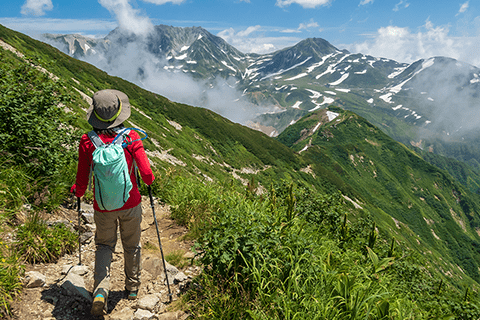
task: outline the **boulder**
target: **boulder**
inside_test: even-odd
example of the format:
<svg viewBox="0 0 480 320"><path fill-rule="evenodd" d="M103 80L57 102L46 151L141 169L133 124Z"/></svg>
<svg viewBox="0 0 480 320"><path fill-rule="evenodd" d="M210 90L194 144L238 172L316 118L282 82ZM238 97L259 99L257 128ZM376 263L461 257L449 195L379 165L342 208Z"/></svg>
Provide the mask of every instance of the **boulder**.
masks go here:
<svg viewBox="0 0 480 320"><path fill-rule="evenodd" d="M26 273L25 282L26 283L25 287L28 288L33 288L42 287L46 282L46 276L38 272L34 271L31 271Z"/></svg>
<svg viewBox="0 0 480 320"><path fill-rule="evenodd" d="M88 301L93 302L92 296L90 294L85 287L85 283L83 278L77 274L69 272L65 278L61 283L60 285L63 289L67 290L70 294L82 297Z"/></svg>
<svg viewBox="0 0 480 320"><path fill-rule="evenodd" d="M142 309L147 310L153 312L155 312L155 308L160 301L159 297L155 294L150 294L146 296L145 296L138 300L137 307L138 309Z"/></svg>
<svg viewBox="0 0 480 320"><path fill-rule="evenodd" d="M158 319L155 314L147 310L142 309L138 309L134 314L133 316L133 320L151 320Z"/></svg>

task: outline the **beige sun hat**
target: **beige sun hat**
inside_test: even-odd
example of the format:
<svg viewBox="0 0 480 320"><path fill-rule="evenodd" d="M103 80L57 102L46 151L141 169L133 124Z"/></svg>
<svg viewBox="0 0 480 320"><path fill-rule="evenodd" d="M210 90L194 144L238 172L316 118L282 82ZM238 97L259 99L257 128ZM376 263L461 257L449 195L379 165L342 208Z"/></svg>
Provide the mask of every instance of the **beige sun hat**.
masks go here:
<svg viewBox="0 0 480 320"><path fill-rule="evenodd" d="M120 91L112 89L106 89L95 92L93 96L93 102L87 113L87 120L90 125L97 129L107 129L115 127L119 125L129 118L131 114L131 106L127 95Z"/></svg>

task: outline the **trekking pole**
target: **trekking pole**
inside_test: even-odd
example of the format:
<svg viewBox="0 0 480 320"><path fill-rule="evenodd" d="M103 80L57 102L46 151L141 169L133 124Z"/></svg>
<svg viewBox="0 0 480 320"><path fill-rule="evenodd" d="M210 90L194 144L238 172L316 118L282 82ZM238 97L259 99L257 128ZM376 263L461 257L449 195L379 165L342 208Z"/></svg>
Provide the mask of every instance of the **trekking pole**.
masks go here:
<svg viewBox="0 0 480 320"><path fill-rule="evenodd" d="M165 261L162 246L158 228L158 225L155 213L154 204L154 200L153 200L151 187L152 186L148 185L148 189L153 215L156 228L157 235L161 253L163 264L166 279L167 283L168 291L169 301L172 302L172 294L170 289L168 276L167 273Z"/></svg>
<svg viewBox="0 0 480 320"><path fill-rule="evenodd" d="M81 202L80 197L77 197L77 203L78 221L78 237L79 255L79 261L78 265L81 265L81 211L80 206Z"/></svg>

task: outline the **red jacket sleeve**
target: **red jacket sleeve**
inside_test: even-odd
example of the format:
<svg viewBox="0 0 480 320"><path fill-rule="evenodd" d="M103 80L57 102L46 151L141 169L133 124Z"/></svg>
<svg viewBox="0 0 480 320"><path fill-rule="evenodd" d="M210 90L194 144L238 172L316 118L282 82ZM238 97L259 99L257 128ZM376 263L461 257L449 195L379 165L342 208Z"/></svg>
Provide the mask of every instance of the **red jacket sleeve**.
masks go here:
<svg viewBox="0 0 480 320"><path fill-rule="evenodd" d="M92 159L92 153L88 149L87 141L89 141L87 134L84 134L81 139L79 147L79 157L77 170L76 183L76 190L75 195L78 197L82 197L85 193L88 187L89 180L90 170Z"/></svg>

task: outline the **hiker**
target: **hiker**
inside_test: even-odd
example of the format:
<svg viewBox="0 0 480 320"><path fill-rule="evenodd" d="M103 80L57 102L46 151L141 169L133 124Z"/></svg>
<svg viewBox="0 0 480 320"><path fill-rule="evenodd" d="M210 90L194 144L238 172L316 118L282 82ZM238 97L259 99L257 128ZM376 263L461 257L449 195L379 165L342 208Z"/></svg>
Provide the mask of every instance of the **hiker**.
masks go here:
<svg viewBox="0 0 480 320"><path fill-rule="evenodd" d="M97 186L99 178L95 179L96 173L93 178L94 182L94 218L96 226L95 243L96 247L95 256L94 284L93 303L91 311L93 315L100 316L106 313L108 296L110 288L110 267L117 238L117 228L119 224L124 254L125 288L128 299L136 299L140 283L141 255L140 239L142 214L141 199L137 183L135 163L142 179L148 186L152 184L154 178L149 162L139 135L136 131L132 130L124 135L117 138L128 144L123 149L128 169L130 181L125 181L132 186L128 196L123 199L121 190L114 190L116 186L106 191ZM76 181L71 190L78 197L82 197L85 193L89 184L93 158L93 154L96 149L95 136L102 141L96 140L97 143L111 145L118 132L125 130L123 123L131 115L131 108L127 95L117 90L108 89L96 92L93 96L93 104L87 112L87 119L96 134L90 132L82 136L79 147L79 157ZM120 191L120 195L115 197L124 205L117 209L107 210L103 204L101 190L104 195L109 192Z"/></svg>

